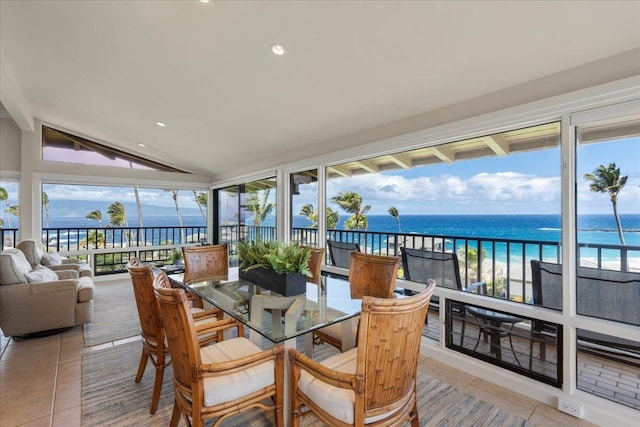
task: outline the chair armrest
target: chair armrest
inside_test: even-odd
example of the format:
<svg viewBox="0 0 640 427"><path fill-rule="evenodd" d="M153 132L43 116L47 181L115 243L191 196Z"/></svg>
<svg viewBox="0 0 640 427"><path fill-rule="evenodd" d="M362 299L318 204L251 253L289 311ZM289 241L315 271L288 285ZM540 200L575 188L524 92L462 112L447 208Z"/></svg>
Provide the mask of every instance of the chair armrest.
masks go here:
<svg viewBox="0 0 640 427"><path fill-rule="evenodd" d="M55 273L57 274L58 278L62 280L69 279L78 279L79 277L79 272L75 270L56 270Z"/></svg>
<svg viewBox="0 0 640 427"><path fill-rule="evenodd" d="M221 309L216 308L212 308L214 309L204 310L206 311L192 313L192 316L194 320L202 320L208 318L212 318L214 317L218 319L218 320L222 320L224 318L224 314Z"/></svg>
<svg viewBox="0 0 640 427"><path fill-rule="evenodd" d="M283 363L284 347L281 345L277 345L272 348L240 358L225 362L210 364L205 364L201 365L200 370L204 377L211 377L231 374L236 372L243 371L247 369L264 363L268 361L274 361L277 365Z"/></svg>
<svg viewBox="0 0 640 427"><path fill-rule="evenodd" d="M244 336L244 325L232 318L229 318L221 320L214 320L210 322L198 325L195 325L196 335L203 335L226 330L226 329L237 328L238 330L238 336Z"/></svg>
<svg viewBox="0 0 640 427"><path fill-rule="evenodd" d="M220 320L212 316L213 321L201 324L195 325L196 333L198 337L199 344L201 347L215 342L221 342L224 338L223 332L227 329L237 328L237 336L244 336L244 325L231 318ZM207 316L202 319L207 320Z"/></svg>
<svg viewBox="0 0 640 427"><path fill-rule="evenodd" d="M79 285L79 281L76 279L68 279L66 280L61 280L46 282L39 282L30 284L32 294L40 294L57 292L59 291L72 289L72 290L76 291Z"/></svg>
<svg viewBox="0 0 640 427"><path fill-rule="evenodd" d="M298 370L302 369L322 381L334 386L342 388L355 390L356 384L356 377L354 374L350 374L334 370L323 365L300 352L295 349L289 349L290 366L294 369Z"/></svg>
<svg viewBox="0 0 640 427"><path fill-rule="evenodd" d="M465 290L465 292L475 293L483 295L487 295L487 286L485 282L481 281L482 282L477 282L472 284L468 287Z"/></svg>
<svg viewBox="0 0 640 427"><path fill-rule="evenodd" d="M67 270L81 271L80 270L80 265L76 263L73 263L67 264L64 263L60 265L47 265L46 267L54 271Z"/></svg>

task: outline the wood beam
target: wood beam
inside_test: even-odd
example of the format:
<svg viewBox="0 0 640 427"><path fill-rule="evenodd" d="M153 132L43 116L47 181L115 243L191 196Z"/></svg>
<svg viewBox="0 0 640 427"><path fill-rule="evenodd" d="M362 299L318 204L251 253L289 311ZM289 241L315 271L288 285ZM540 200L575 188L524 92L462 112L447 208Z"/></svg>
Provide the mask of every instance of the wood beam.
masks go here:
<svg viewBox="0 0 640 427"><path fill-rule="evenodd" d="M452 150L446 147L432 147L431 149L433 154L441 160L442 162L447 163L452 163L456 160L455 154Z"/></svg>
<svg viewBox="0 0 640 427"><path fill-rule="evenodd" d="M491 135L483 138L483 142L490 148L493 150L496 155L501 156L505 156L509 154L510 150L509 143L503 136L499 134Z"/></svg>
<svg viewBox="0 0 640 427"><path fill-rule="evenodd" d="M379 166L374 163L373 161L369 160L361 160L357 162L356 163L363 169L364 169L370 173L378 173L379 171Z"/></svg>
<svg viewBox="0 0 640 427"><path fill-rule="evenodd" d="M351 177L353 172L349 169L343 166L337 165L333 165L335 166L329 166L327 169L336 173L344 177Z"/></svg>
<svg viewBox="0 0 640 427"><path fill-rule="evenodd" d="M395 153L397 154L392 154L389 156L392 162L404 169L410 169L413 165L413 161L409 155L402 153Z"/></svg>

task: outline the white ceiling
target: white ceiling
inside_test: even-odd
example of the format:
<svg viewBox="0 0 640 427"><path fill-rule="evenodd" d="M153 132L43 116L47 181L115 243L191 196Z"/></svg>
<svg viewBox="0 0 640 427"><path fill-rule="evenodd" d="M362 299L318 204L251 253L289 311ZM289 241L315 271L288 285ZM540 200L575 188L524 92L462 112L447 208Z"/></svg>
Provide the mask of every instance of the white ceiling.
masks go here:
<svg viewBox="0 0 640 427"><path fill-rule="evenodd" d="M0 46L20 90L0 93L0 99L10 112L17 92L33 117L215 179L258 162L277 164L304 156L305 149L318 153L318 143L334 149L330 141L556 73L640 47L640 1L498 2L388 2L252 1L200 3L196 0L164 1L0 1ZM288 51L282 58L272 54L268 46L280 42ZM156 121L166 122L166 129L155 126Z"/></svg>

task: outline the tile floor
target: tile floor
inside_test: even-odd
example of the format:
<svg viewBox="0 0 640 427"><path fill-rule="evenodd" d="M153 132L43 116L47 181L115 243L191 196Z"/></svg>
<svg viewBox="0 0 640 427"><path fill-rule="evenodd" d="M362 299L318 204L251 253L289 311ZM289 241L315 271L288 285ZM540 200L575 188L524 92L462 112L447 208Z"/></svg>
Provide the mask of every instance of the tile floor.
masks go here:
<svg viewBox="0 0 640 427"><path fill-rule="evenodd" d="M72 427L81 425L81 358L84 353L139 339L138 337L84 349L81 326L48 337L25 340L13 340L0 336L1 351L0 364L0 423L3 427L26 426L55 426ZM426 357L420 361L419 369L469 393L476 395L498 407L529 420L536 425L573 426L587 426L592 424L571 417L536 401L490 383Z"/></svg>

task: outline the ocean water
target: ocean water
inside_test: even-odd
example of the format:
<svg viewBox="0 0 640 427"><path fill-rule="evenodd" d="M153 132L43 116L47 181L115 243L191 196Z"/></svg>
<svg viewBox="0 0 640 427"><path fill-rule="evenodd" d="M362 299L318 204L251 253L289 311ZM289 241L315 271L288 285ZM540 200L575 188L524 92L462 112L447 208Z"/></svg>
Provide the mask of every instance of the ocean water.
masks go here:
<svg viewBox="0 0 640 427"><path fill-rule="evenodd" d="M368 215L368 226L366 230L387 233L396 233L400 230L404 234L423 234L439 236L447 236L447 249L452 249L451 237L470 238L530 240L553 243L561 241L561 219L559 215L410 215L400 216L400 224L390 215ZM614 215L608 215L590 215L580 216L578 220L578 243L620 245ZM640 247L640 215L621 215L626 245ZM99 226L97 221L84 218L52 218L48 219L50 228L93 228ZM179 226L177 216L158 216L144 218L144 227L170 226ZM202 216L183 216L182 221L185 227L206 226ZM305 217L296 216L292 219L294 227L308 227L310 223ZM496 245L496 258L504 258L506 253L505 245ZM604 251L603 258L614 258L620 254L617 250L610 254ZM343 213L337 228L344 229L344 222L349 217ZM137 227L137 218L129 218L128 226ZM552 246L544 250L551 257L555 256L555 251ZM70 236L70 242L85 238L84 233L78 236ZM269 218L262 225L271 226L275 223L274 218ZM595 251L583 250L583 256L595 256ZM632 251L629 256L640 257L640 251ZM485 245L485 250L491 251L491 247Z"/></svg>

